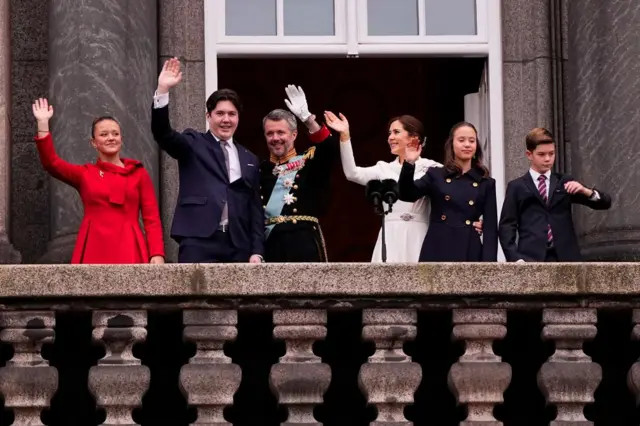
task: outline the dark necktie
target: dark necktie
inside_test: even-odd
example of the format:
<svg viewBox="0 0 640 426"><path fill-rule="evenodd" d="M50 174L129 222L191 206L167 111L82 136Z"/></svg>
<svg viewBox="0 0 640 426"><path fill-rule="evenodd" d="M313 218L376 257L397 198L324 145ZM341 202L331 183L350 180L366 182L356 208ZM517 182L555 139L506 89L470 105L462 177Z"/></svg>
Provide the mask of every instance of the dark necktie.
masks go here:
<svg viewBox="0 0 640 426"><path fill-rule="evenodd" d="M546 205L548 203L546 177L545 175L540 175L538 178L539 183L538 184L538 189L541 196ZM553 237L550 224L548 226L547 239L549 245L553 240Z"/></svg>
<svg viewBox="0 0 640 426"><path fill-rule="evenodd" d="M225 162L227 174L230 180L230 174L229 155L227 147L229 146L228 141L224 140L219 140L225 158ZM224 204L221 218L221 222L228 220L228 207L226 199Z"/></svg>

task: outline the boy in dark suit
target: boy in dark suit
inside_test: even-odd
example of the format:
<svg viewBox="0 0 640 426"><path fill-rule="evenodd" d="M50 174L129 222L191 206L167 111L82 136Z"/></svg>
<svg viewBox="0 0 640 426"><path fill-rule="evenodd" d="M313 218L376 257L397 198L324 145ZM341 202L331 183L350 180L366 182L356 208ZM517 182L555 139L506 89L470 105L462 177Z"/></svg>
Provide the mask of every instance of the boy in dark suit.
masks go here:
<svg viewBox="0 0 640 426"><path fill-rule="evenodd" d="M530 162L530 170L524 175L508 183L499 225L499 239L507 261L526 262L569 262L580 261L581 257L572 217L572 204L581 204L596 210L608 210L611 206L611 197L598 189L585 187L570 176L551 172L555 159L555 144L551 133L543 128L535 128L526 135L526 154Z"/></svg>
<svg viewBox="0 0 640 426"><path fill-rule="evenodd" d="M179 192L171 232L171 237L179 243L178 262L183 263L240 262L259 263L263 261L264 247L264 213L259 193L260 187L259 163L257 157L234 139L242 107L238 95L231 89L221 89L214 92L206 102L206 114L209 130L203 133L190 128L178 133L171 126L169 118L169 90L180 82L182 74L180 63L176 57L166 61L158 78L158 87L154 96L151 120L152 133L160 148L178 161L179 175Z"/></svg>

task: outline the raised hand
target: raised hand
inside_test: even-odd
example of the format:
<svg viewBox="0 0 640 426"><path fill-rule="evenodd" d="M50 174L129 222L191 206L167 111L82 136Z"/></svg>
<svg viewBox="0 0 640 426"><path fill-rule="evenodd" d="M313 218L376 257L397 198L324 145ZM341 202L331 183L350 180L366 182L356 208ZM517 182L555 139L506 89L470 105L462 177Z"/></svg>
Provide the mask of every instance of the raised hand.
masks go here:
<svg viewBox="0 0 640 426"><path fill-rule="evenodd" d="M33 114L37 122L48 122L51 118L53 114L53 106L48 104L47 98L40 98L35 100L32 106Z"/></svg>
<svg viewBox="0 0 640 426"><path fill-rule="evenodd" d="M349 124L347 118L341 113L339 113L339 119L332 111L325 111L324 115L326 124L331 128L336 131L340 133L349 132Z"/></svg>
<svg viewBox="0 0 640 426"><path fill-rule="evenodd" d="M418 143L408 143L405 147L405 161L406 161L411 164L414 164L420 156L422 150L422 146Z"/></svg>
<svg viewBox="0 0 640 426"><path fill-rule="evenodd" d="M285 99L285 103L291 112L302 121L306 122L312 114L309 111L307 100L305 94L303 90L300 86L289 85L284 89L289 99Z"/></svg>
<svg viewBox="0 0 640 426"><path fill-rule="evenodd" d="M163 94L168 92L172 87L176 86L180 82L182 77L181 66L180 62L176 57L168 59L164 64L161 72L158 78L158 86L157 90L158 94Z"/></svg>

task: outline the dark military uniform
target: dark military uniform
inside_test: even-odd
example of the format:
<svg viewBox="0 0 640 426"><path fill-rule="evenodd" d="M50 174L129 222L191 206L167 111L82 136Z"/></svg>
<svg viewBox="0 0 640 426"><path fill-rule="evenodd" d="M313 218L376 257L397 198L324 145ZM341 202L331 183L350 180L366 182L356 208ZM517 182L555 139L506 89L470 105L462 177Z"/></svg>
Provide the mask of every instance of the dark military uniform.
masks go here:
<svg viewBox="0 0 640 426"><path fill-rule="evenodd" d="M328 204L328 200L332 163L339 154L339 139L324 126L321 130L309 136L314 145L302 154L293 157L283 164L276 164L270 161L263 161L260 166L261 195L265 211L265 253L264 257L266 262L327 262L326 247L318 219Z"/></svg>
<svg viewBox="0 0 640 426"><path fill-rule="evenodd" d="M463 174L450 171L445 168L430 168L422 178L414 181L414 165L404 162L399 179L399 198L403 201L413 202L425 195L431 199L431 213L428 232L423 243L419 261L424 262L464 262L497 261L498 234L497 229L497 213L495 180L489 177L484 177L482 169L474 168ZM473 226L473 222L477 221L483 216L483 232L482 239Z"/></svg>

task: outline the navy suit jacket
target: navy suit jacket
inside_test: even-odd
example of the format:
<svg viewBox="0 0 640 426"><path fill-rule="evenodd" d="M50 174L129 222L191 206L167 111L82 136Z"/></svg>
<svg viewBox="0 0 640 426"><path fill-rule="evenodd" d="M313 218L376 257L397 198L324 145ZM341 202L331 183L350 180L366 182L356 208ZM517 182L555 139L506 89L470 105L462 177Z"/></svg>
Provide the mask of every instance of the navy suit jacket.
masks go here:
<svg viewBox="0 0 640 426"><path fill-rule="evenodd" d="M225 163L224 154L220 145L210 132L202 133L192 129L187 129L181 133L172 129L170 124L168 106L160 108L152 108L151 125L153 135L160 148L178 161L179 173L179 193L170 236L178 242L185 237L207 238L213 235L220 223L224 202L228 201L229 233L235 247L247 253L247 259L254 254L264 255L264 213L259 193L260 185L259 162L256 156L234 140L238 153L242 177L234 182L230 182Z"/></svg>
<svg viewBox="0 0 640 426"><path fill-rule="evenodd" d="M557 173L551 173L549 188L549 201L545 203L528 171L524 175L508 183L499 224L499 236L501 245L507 261L516 261L520 259L529 262L544 262L547 250L547 228L551 225L555 249L558 260L562 262L574 262L582 260L572 216L572 204L580 204L596 210L608 210L612 205L611 196L598 189L599 200L591 200L583 194L568 194L564 188L565 183L575 180L570 176Z"/></svg>

